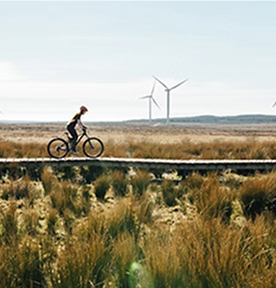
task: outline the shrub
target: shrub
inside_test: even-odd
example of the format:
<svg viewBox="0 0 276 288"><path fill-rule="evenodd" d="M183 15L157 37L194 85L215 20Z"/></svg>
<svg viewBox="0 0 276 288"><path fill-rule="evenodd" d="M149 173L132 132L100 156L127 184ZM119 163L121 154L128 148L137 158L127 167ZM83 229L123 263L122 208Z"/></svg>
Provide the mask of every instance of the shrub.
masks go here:
<svg viewBox="0 0 276 288"><path fill-rule="evenodd" d="M152 216L154 208L154 203L153 198L152 198L150 193L145 191L139 200L136 210L137 216L140 224L141 223L148 223L152 222Z"/></svg>
<svg viewBox="0 0 276 288"><path fill-rule="evenodd" d="M80 172L79 172L81 176L85 179L86 183L90 183L95 180L102 175L105 169L101 167L87 166L81 166L80 168Z"/></svg>
<svg viewBox="0 0 276 288"><path fill-rule="evenodd" d="M189 284L189 279L184 279L186 278L181 268L185 263L180 263L179 252L176 243L174 242L176 239L170 237L168 231L160 231L160 232L147 235L144 246L142 247L145 260L145 264L148 269L151 276L156 287L160 288L175 287L194 287L187 285L192 283L191 280Z"/></svg>
<svg viewBox="0 0 276 288"><path fill-rule="evenodd" d="M52 236L56 235L56 226L59 218L58 211L55 209L51 208L48 213L46 220L48 233Z"/></svg>
<svg viewBox="0 0 276 288"><path fill-rule="evenodd" d="M63 213L64 225L65 230L69 236L70 234L71 236L72 228L73 230L73 226L75 219L73 212L70 209L66 208Z"/></svg>
<svg viewBox="0 0 276 288"><path fill-rule="evenodd" d="M148 172L143 170L137 170L136 173L136 175L132 176L130 181L133 189L134 194L138 196L139 197L146 191L150 183L150 176Z"/></svg>
<svg viewBox="0 0 276 288"><path fill-rule="evenodd" d="M26 209L23 213L22 217L23 219L22 228L25 233L29 235L35 236L39 228L42 228L40 227L39 218L39 212L35 209Z"/></svg>
<svg viewBox="0 0 276 288"><path fill-rule="evenodd" d="M124 232L127 232L134 235L137 240L140 228L133 204L130 199L126 199L122 198L120 202L116 203L113 208L106 212L105 224L107 236L110 239L117 239L120 234Z"/></svg>
<svg viewBox="0 0 276 288"><path fill-rule="evenodd" d="M188 196L192 203L196 206L197 210L204 218L209 219L220 217L223 221L230 222L230 217L232 213L232 202L235 196L233 192L228 190L229 189L220 186L219 180L216 174L210 174L204 182L199 189L191 190L189 191Z"/></svg>
<svg viewBox="0 0 276 288"><path fill-rule="evenodd" d="M5 287L14 288L19 287L15 275L15 267L18 266L16 254L17 252L17 245L15 248L12 242L7 243L9 244L1 243L0 248L0 257L1 261L0 272L0 287Z"/></svg>
<svg viewBox="0 0 276 288"><path fill-rule="evenodd" d="M128 287L128 280L129 270L132 262L134 262L136 258L136 251L137 247L133 236L126 232L122 232L124 233L119 234L117 239L114 241L113 248L111 254L112 260L111 264L112 270L112 282L118 287Z"/></svg>
<svg viewBox="0 0 276 288"><path fill-rule="evenodd" d="M128 182L127 178L126 178L124 173L118 170L116 170L112 173L111 178L111 180L115 195L118 196L125 196L127 193L127 188Z"/></svg>
<svg viewBox="0 0 276 288"><path fill-rule="evenodd" d="M179 191L177 187L176 186L173 181L169 180L165 180L161 185L162 193L164 202L169 206L175 206L177 203L176 199L179 197Z"/></svg>
<svg viewBox="0 0 276 288"><path fill-rule="evenodd" d="M72 180L70 181L75 181L76 177L78 174L78 167L74 166L69 166L67 167L59 167L58 169L56 168L54 169L55 173L55 174L59 180L63 180L67 181Z"/></svg>
<svg viewBox="0 0 276 288"><path fill-rule="evenodd" d="M1 223L2 229L0 237L0 241L4 241L6 243L10 243L15 240L17 239L18 223L16 212L16 210L17 206L15 201L11 201L8 206L7 210L0 209L1 217Z"/></svg>
<svg viewBox="0 0 276 288"><path fill-rule="evenodd" d="M182 265L183 276L189 287L246 287L246 274L250 271L246 265L247 260L245 256L247 244L244 240L243 229L230 229L219 219L214 219L206 220L201 218L189 223L182 223L175 232L175 238L176 242L172 244L178 259Z"/></svg>
<svg viewBox="0 0 276 288"><path fill-rule="evenodd" d="M50 196L52 203L53 208L54 208L62 215L64 214L64 210L67 208L79 215L81 212L81 208L79 204L79 200L77 196L78 188L77 186L68 181L64 181L60 183L56 183L56 184L50 195Z"/></svg>
<svg viewBox="0 0 276 288"><path fill-rule="evenodd" d="M23 177L16 181L12 181L8 186L4 187L3 190L1 197L3 199L7 200L10 198L15 198L16 200L28 197L31 189L30 180L29 176L27 175L26 175Z"/></svg>
<svg viewBox="0 0 276 288"><path fill-rule="evenodd" d="M82 241L76 234L73 241L68 241L60 253L55 266L55 271L49 271L50 282L52 286L50 287L87 287L87 288L95 286L95 287L102 286L104 282L109 261L108 249L104 245L100 236L94 235L92 241Z"/></svg>
<svg viewBox="0 0 276 288"><path fill-rule="evenodd" d="M188 190L196 190L200 189L200 188L204 182L204 177L197 172L195 173L193 173L187 176L186 179L181 182L181 185L188 188L186 189Z"/></svg>
<svg viewBox="0 0 276 288"><path fill-rule="evenodd" d="M103 174L99 177L98 177L94 183L94 189L96 197L100 200L104 200L106 192L107 192L110 187L110 180L108 176L104 174Z"/></svg>
<svg viewBox="0 0 276 288"><path fill-rule="evenodd" d="M38 241L25 235L19 247L18 256L19 263L16 277L18 278L19 283L18 287L34 287L38 288L41 287L45 287L46 283L43 267L44 264L42 260L41 255L40 245Z"/></svg>
<svg viewBox="0 0 276 288"><path fill-rule="evenodd" d="M108 226L107 228L106 222L108 222L106 213L99 213L99 211L93 210L91 210L86 219L86 220L81 222L80 225L76 226L73 227L74 233L75 234L79 235L79 239L87 239L87 241L91 241L93 240L95 235L96 235L100 236L104 241L108 238L106 237Z"/></svg>
<svg viewBox="0 0 276 288"><path fill-rule="evenodd" d="M0 274L0 286L3 287L15 288L20 287L35 287L33 288L45 287L46 284L44 270L44 264L41 255L40 244L38 240L26 235L21 239L20 243L14 242L10 242L6 244L0 246L0 255L1 259Z"/></svg>
<svg viewBox="0 0 276 288"><path fill-rule="evenodd" d="M45 193L45 195L48 195L51 191L54 185L54 178L52 174L49 170L49 168L44 168L42 173L41 175L41 179L42 183Z"/></svg>
<svg viewBox="0 0 276 288"><path fill-rule="evenodd" d="M85 213L84 214L84 215L88 215L90 211L91 207L91 202L90 197L91 199L90 191L90 187L88 186L83 186L81 190L81 203L80 201L81 212Z"/></svg>
<svg viewBox="0 0 276 288"><path fill-rule="evenodd" d="M275 204L276 200L276 173L274 172L266 176L257 175L253 178L250 178L245 181L240 188L239 192L240 194L240 201L242 202L245 215L252 218L254 220L258 214L259 215L267 209L272 211L272 213L276 214Z"/></svg>

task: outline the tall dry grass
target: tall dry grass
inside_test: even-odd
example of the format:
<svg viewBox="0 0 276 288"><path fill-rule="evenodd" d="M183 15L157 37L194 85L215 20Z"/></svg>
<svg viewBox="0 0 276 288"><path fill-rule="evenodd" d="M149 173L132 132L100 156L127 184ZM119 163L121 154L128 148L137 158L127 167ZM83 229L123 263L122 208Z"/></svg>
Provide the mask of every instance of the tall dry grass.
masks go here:
<svg viewBox="0 0 276 288"><path fill-rule="evenodd" d="M16 199L18 200L23 198L27 198L30 196L32 189L30 185L30 177L27 175L23 176L25 177L19 179L15 181L10 182L6 185L3 188L2 195L1 193L1 198L6 200L11 199Z"/></svg>
<svg viewBox="0 0 276 288"><path fill-rule="evenodd" d="M101 174L94 182L94 184L95 194L98 199L103 200L105 199L105 196L107 192L110 187L110 179L108 175L104 174Z"/></svg>
<svg viewBox="0 0 276 288"><path fill-rule="evenodd" d="M149 236L143 249L147 265L157 287L232 287L273 287L275 284L275 265L274 252L270 242L275 236L275 228L269 227L264 228L264 220L260 218L258 223L249 222L248 226L241 228L237 227L230 227L222 222L218 219L206 220L200 218L195 221L183 223L176 229L173 235L165 234L164 231ZM263 275L269 276L264 280Z"/></svg>
<svg viewBox="0 0 276 288"><path fill-rule="evenodd" d="M243 142L229 141L206 142L198 143L192 143L189 141L185 141L178 143L172 143L168 144L143 141L119 143L115 143L114 141L108 141L105 145L104 157L158 158L167 159L276 159L276 144L272 141L260 142L249 139ZM2 141L0 141L0 158L31 158L48 157L46 145L37 143L17 143Z"/></svg>
<svg viewBox="0 0 276 288"><path fill-rule="evenodd" d="M198 143L192 143L189 141L184 141L180 143L173 144L155 143L143 141L139 142L131 142L120 144L108 142L106 146L104 156L121 157L146 158L178 159L276 159L276 143L271 141L263 142L259 142L249 139L243 142L227 141L219 141L210 143L206 142Z"/></svg>
<svg viewBox="0 0 276 288"><path fill-rule="evenodd" d="M3 158L31 158L46 157L47 155L47 149L46 145L35 143L22 143L24 144L19 143L0 141L0 157Z"/></svg>
<svg viewBox="0 0 276 288"><path fill-rule="evenodd" d="M244 211L246 216L250 217L254 219L258 215L267 210L276 215L276 172L268 174L270 176L257 175L253 178L250 178L243 182L242 186L240 188L240 200L243 206Z"/></svg>
<svg viewBox="0 0 276 288"><path fill-rule="evenodd" d="M133 194L137 196L137 197L141 197L144 192L146 191L150 183L151 178L148 172L144 170L137 170L135 174L131 177L130 182L132 186Z"/></svg>
<svg viewBox="0 0 276 288"><path fill-rule="evenodd" d="M126 176L126 174L121 171L117 170L113 171L113 172L111 176L112 186L114 190L115 195L118 196L126 196L128 192L128 186L129 182Z"/></svg>
<svg viewBox="0 0 276 288"><path fill-rule="evenodd" d="M52 287L66 288L85 287L102 287L106 276L105 271L109 261L108 248L106 248L100 236L94 234L92 238L88 241L85 239L79 239L76 234L65 242L65 245L58 255L56 260L56 264L54 268L50 267L50 271L48 271L49 277L49 281Z"/></svg>
<svg viewBox="0 0 276 288"><path fill-rule="evenodd" d="M47 169L42 172L41 181L34 181L27 177L20 180L10 179L0 184L0 287L90 287L148 287L168 288L173 287L206 288L254 287L271 288L276 286L276 241L275 214L273 210L276 172L246 176L238 185L228 182L229 175L212 173L207 175L193 174L189 175L178 184L168 180L160 184L150 182L150 174L146 171L135 171L131 177L111 170L105 174L105 181L110 189L128 189L129 194L115 193L111 202L97 199L95 188L97 181L102 181L100 175L92 183L84 184L78 181L79 175L69 180L57 177L57 173ZM165 198L167 193L172 195L170 202L160 201L160 197ZM233 216L237 214L236 202L242 207L238 218ZM179 209L179 204L187 209Z"/></svg>
<svg viewBox="0 0 276 288"><path fill-rule="evenodd" d="M15 201L13 200L8 203L7 208L6 206L4 210L1 206L0 212L1 228L1 237L0 241L1 245L3 243L8 244L13 242L17 239L18 225L18 219L16 213L17 209L17 205Z"/></svg>
<svg viewBox="0 0 276 288"><path fill-rule="evenodd" d="M225 187L220 185L219 176L215 173L211 173L204 180L202 176L197 175L185 181L191 184L187 184L190 188L192 184L193 189L189 189L187 196L189 200L193 203L197 209L198 213L208 220L209 219L218 218L218 217L225 221L229 222L232 211L232 202L234 201L236 194L235 190L230 191ZM202 178L203 180L199 182L201 186L196 186L194 183L195 177Z"/></svg>

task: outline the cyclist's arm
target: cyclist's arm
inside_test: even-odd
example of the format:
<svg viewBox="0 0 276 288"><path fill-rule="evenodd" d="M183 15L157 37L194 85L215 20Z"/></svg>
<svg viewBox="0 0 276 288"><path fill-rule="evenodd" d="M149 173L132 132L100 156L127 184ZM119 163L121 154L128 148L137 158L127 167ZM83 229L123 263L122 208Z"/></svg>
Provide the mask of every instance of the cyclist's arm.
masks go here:
<svg viewBox="0 0 276 288"><path fill-rule="evenodd" d="M82 123L81 119L78 119L77 121L78 125L82 128L83 127L83 123Z"/></svg>
<svg viewBox="0 0 276 288"><path fill-rule="evenodd" d="M82 119L78 119L78 122L77 122L80 128L83 128L81 129L85 128L85 124L84 126L81 120Z"/></svg>

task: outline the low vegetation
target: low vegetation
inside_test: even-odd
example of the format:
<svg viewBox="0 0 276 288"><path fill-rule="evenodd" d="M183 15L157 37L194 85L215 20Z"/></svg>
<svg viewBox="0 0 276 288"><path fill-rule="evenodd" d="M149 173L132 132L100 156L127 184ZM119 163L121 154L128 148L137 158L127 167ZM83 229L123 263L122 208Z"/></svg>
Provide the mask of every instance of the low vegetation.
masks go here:
<svg viewBox="0 0 276 288"><path fill-rule="evenodd" d="M192 143L189 141L185 141L175 144L171 143L171 144L158 143L142 141L138 142L115 143L111 141L105 144L104 157L118 157L149 158L174 159L276 159L276 145L275 141L258 142L253 139L249 139L243 142L227 141L219 141L207 143ZM48 157L46 145L37 143L29 143L21 144L17 143L0 141L0 158L33 158ZM81 150L79 150L80 156L84 156ZM80 149L81 144L78 148Z"/></svg>
<svg viewBox="0 0 276 288"><path fill-rule="evenodd" d="M158 177L149 171L143 170L116 170L91 167L41 168L24 169L16 167L3 168L0 173L0 287L8 288L27 287L68 288L85 287L167 288L184 287L207 288L250 287L271 288L276 286L276 227L276 172L243 176L228 172L203 175L195 173L184 176L178 175L176 171L158 172ZM188 141L176 144L156 144L151 142L105 143L104 157L164 158L172 159L275 159L276 147L274 142L259 142L249 140L245 142L220 142L192 144ZM0 158L18 158L48 157L45 144L20 144L1 141L0 146Z"/></svg>
<svg viewBox="0 0 276 288"><path fill-rule="evenodd" d="M182 178L173 173L161 182L156 180L153 174L143 170L120 171L116 170L94 171L85 168L73 167L65 170L47 167L42 171L31 174L32 170L17 174L6 171L2 175L0 187L0 287L90 287L166 288L185 287L222 287L258 287L271 288L276 286L276 230L275 226L276 172L246 176L229 173L202 175L195 173Z"/></svg>

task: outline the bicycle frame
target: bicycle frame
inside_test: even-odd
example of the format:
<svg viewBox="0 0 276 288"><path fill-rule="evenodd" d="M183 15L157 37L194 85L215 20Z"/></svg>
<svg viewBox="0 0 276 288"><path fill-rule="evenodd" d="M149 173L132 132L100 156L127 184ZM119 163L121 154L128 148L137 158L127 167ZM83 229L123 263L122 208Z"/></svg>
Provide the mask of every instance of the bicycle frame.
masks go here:
<svg viewBox="0 0 276 288"><path fill-rule="evenodd" d="M83 130L82 134L78 136L77 140L75 144L76 147L78 144L79 143L81 143L79 142L83 139L82 138L86 136L86 138L90 138L89 137L86 132L86 130Z"/></svg>

